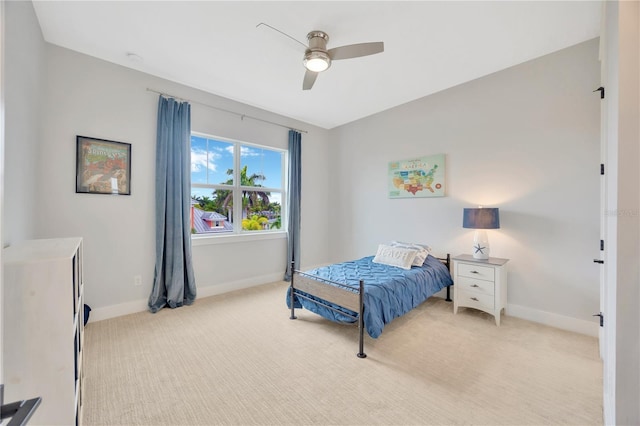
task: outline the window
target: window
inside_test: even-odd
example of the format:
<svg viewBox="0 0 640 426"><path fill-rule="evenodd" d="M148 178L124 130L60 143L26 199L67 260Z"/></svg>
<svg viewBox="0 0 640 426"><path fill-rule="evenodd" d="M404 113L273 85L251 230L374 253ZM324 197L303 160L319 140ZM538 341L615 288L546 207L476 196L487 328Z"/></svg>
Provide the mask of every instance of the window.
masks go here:
<svg viewBox="0 0 640 426"><path fill-rule="evenodd" d="M282 229L282 222L285 173L285 155L286 151L193 133L191 137L191 226L192 234L219 235L274 232Z"/></svg>

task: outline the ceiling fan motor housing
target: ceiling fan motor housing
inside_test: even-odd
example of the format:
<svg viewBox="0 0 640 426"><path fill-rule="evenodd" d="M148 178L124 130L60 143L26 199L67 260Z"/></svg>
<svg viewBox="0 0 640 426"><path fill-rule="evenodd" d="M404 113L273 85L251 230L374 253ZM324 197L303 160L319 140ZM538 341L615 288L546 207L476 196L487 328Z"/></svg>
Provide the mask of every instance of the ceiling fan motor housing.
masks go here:
<svg viewBox="0 0 640 426"><path fill-rule="evenodd" d="M308 33L307 37L309 41L309 48L320 48L326 50L326 45L329 39L328 35L324 32L319 30L315 30Z"/></svg>

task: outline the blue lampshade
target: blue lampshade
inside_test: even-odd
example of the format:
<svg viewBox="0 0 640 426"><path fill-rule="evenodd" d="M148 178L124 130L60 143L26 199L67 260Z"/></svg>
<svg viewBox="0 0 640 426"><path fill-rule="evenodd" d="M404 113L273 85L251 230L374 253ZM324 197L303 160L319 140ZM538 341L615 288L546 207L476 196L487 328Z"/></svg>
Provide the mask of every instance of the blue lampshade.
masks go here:
<svg viewBox="0 0 640 426"><path fill-rule="evenodd" d="M499 212L499 208L463 208L463 228L478 229L500 229Z"/></svg>

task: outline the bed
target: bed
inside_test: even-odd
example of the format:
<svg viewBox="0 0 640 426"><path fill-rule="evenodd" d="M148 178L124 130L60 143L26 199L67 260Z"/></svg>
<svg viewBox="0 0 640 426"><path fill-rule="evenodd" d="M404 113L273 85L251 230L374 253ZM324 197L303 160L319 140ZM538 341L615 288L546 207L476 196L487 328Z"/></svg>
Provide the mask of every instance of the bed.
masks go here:
<svg viewBox="0 0 640 426"><path fill-rule="evenodd" d="M290 268L293 272L286 300L291 312L290 319L296 319L295 309L304 308L335 322L346 323L358 323L359 331L359 346L358 357L365 358L363 339L364 329L373 338L377 338L382 332L384 326L422 303L429 297L443 289L447 289L446 301L450 301L450 287L453 283L450 273L450 255L440 259L428 254L420 266L416 264L405 269L399 267L377 262L379 253L375 256L368 256L357 260L333 264L303 272Z"/></svg>

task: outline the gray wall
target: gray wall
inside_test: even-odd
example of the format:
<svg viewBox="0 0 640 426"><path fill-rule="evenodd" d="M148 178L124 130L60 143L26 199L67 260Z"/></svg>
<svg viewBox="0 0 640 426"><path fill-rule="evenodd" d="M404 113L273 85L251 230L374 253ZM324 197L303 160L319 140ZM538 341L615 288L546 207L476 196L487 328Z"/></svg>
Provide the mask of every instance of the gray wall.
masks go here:
<svg viewBox="0 0 640 426"><path fill-rule="evenodd" d="M43 218L51 207L40 203L40 195L49 189L47 185L41 187L37 183L43 159L38 152L41 134L41 101L44 91L43 78L45 70L44 61L45 43L31 2L10 1L5 3L5 67L5 168L5 191L2 205L4 209L3 247L13 242L35 237L35 218Z"/></svg>
<svg viewBox="0 0 640 426"><path fill-rule="evenodd" d="M502 229L489 231L492 256L509 258L508 313L594 334L598 331L591 315L599 309L599 269L591 260L599 254L599 204L600 100L592 92L599 84L598 39L578 45L444 91L332 130L331 145L334 166L329 186L346 189L333 194L331 254L336 261L374 253L379 243L396 239L430 244L439 255L470 252L474 231L462 228L462 208L480 205L500 208ZM387 162L440 153L446 154L446 198L388 199L387 192Z"/></svg>

